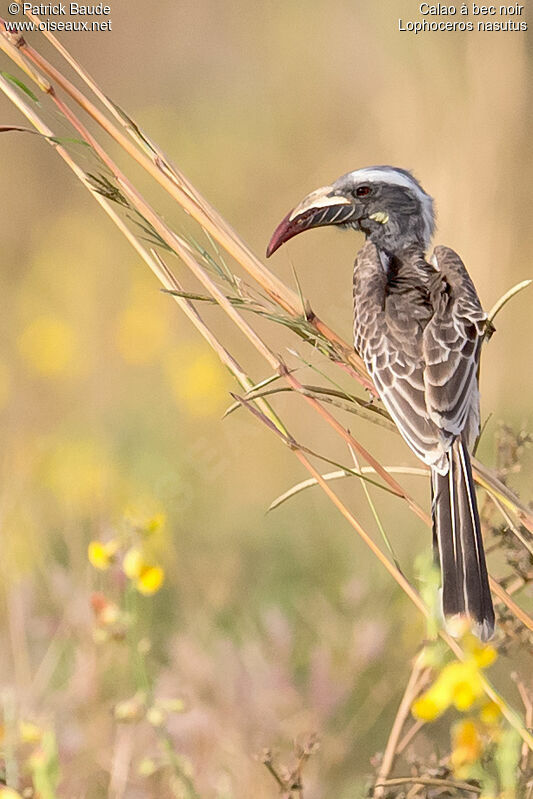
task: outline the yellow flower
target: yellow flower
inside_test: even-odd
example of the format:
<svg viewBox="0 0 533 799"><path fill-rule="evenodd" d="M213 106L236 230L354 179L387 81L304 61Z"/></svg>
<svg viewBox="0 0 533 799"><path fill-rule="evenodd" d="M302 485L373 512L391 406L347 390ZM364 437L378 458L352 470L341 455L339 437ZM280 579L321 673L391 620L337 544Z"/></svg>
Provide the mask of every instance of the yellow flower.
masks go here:
<svg viewBox="0 0 533 799"><path fill-rule="evenodd" d="M27 325L19 338L18 344L20 352L31 368L45 376L54 376L68 369L74 357L75 347L73 331L64 321L51 316L42 315L36 318Z"/></svg>
<svg viewBox="0 0 533 799"><path fill-rule="evenodd" d="M144 595L151 595L157 592L160 588L164 580L164 572L161 567L148 561L140 547L131 547L123 558L123 570L127 577L133 581L137 590Z"/></svg>
<svg viewBox="0 0 533 799"><path fill-rule="evenodd" d="M501 717L501 711L499 707L495 702L489 701L481 708L479 715L482 722L488 726L493 726L497 724Z"/></svg>
<svg viewBox="0 0 533 799"><path fill-rule="evenodd" d="M40 741L44 732L33 722L21 721L19 724L19 734L20 738L23 743L36 743Z"/></svg>
<svg viewBox="0 0 533 799"><path fill-rule="evenodd" d="M453 704L460 710L464 710L470 707L473 703L482 693L482 685L475 664L473 668L471 663L454 662L445 666L429 690L413 703L412 711L415 716L426 721L434 720Z"/></svg>
<svg viewBox="0 0 533 799"><path fill-rule="evenodd" d="M433 685L433 688L414 701L411 709L414 716L421 720L428 721L432 721L439 717L449 706L451 702L451 697L446 693Z"/></svg>
<svg viewBox="0 0 533 799"><path fill-rule="evenodd" d="M138 767L138 772L139 776L148 777L153 776L158 769L158 764L152 759L148 758L144 758L140 763Z"/></svg>
<svg viewBox="0 0 533 799"><path fill-rule="evenodd" d="M146 708L146 695L142 692L137 692L134 696L129 699L117 703L114 708L114 716L117 721L126 722L133 722L138 721L144 716Z"/></svg>
<svg viewBox="0 0 533 799"><path fill-rule="evenodd" d="M146 716L147 721L154 727L162 727L166 720L166 715L164 711L161 707L153 706L148 709Z"/></svg>
<svg viewBox="0 0 533 799"><path fill-rule="evenodd" d="M475 665L468 661L463 663L450 664L450 673L455 666L455 668L449 678L452 683L452 703L460 712L469 709L474 703L478 699L483 695L483 685L481 676Z"/></svg>
<svg viewBox="0 0 533 799"><path fill-rule="evenodd" d="M88 558L93 567L99 570L104 571L110 567L114 560L118 547L118 542L113 539L110 541L105 543L95 540L90 542L88 548Z"/></svg>
<svg viewBox="0 0 533 799"><path fill-rule="evenodd" d="M448 703L443 703L436 700L435 696L431 696L428 692L413 702L411 710L414 716L419 719L425 721L433 721L441 715L448 706Z"/></svg>
<svg viewBox="0 0 533 799"><path fill-rule="evenodd" d="M472 650L472 656L479 668L484 669L490 666L497 659L497 652L495 648L491 646L483 646L476 641L476 645Z"/></svg>
<svg viewBox="0 0 533 799"><path fill-rule="evenodd" d="M150 494L138 495L137 493L135 500L124 509L124 518L128 525L136 532L147 537L162 531L166 523L166 514L160 510L160 500Z"/></svg>
<svg viewBox="0 0 533 799"><path fill-rule="evenodd" d="M145 566L142 570L136 582L136 587L138 591L144 595L151 595L157 592L160 588L164 580L164 570L159 566Z"/></svg>
<svg viewBox="0 0 533 799"><path fill-rule="evenodd" d="M453 748L451 756L451 762L455 775L459 777L468 777L468 769L464 769L478 760L483 750L483 746L480 734L475 723L472 719L466 719L455 726L453 734Z"/></svg>
<svg viewBox="0 0 533 799"><path fill-rule="evenodd" d="M158 531L163 527L166 521L166 516L164 513L160 512L147 521L143 526L143 532L149 535Z"/></svg>
<svg viewBox="0 0 533 799"><path fill-rule="evenodd" d="M127 577L133 580L139 577L144 562L141 550L139 547L131 547L126 553L123 559L123 570Z"/></svg>
<svg viewBox="0 0 533 799"><path fill-rule="evenodd" d="M496 656L496 651L491 647L486 647L468 642L466 648L469 653L465 661L455 661L444 666L434 683L424 694L413 703L412 712L415 716L426 721L431 721L437 718L452 705L462 712L470 708L484 693L481 669L485 668L493 662Z"/></svg>
<svg viewBox="0 0 533 799"><path fill-rule="evenodd" d="M0 786L0 799L22 799L22 796L16 791L8 787Z"/></svg>
<svg viewBox="0 0 533 799"><path fill-rule="evenodd" d="M162 530L166 523L166 514L162 512L155 512L155 508L156 504L153 498L144 498L142 502L138 502L133 506L127 508L124 515L129 524L138 532L147 537Z"/></svg>

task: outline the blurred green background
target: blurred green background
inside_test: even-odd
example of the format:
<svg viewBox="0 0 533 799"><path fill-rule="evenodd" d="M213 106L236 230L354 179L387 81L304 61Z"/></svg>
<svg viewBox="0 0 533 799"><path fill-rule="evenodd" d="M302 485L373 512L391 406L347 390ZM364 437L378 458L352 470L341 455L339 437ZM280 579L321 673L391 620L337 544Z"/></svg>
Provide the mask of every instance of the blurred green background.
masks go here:
<svg viewBox="0 0 533 799"><path fill-rule="evenodd" d="M110 657L116 679L107 692L101 687L106 660L92 640L89 597L96 580L87 560L87 542L114 534L127 513L141 519L164 511L167 521L157 546L167 577L145 623L154 645L158 691L186 696L190 708L171 728L177 749L189 759L201 797L272 797L277 787L253 756L269 745L289 759L293 738L317 731L323 747L308 769L306 798L358 796L373 753L383 748L412 656L424 632L421 620L324 496L314 488L266 516L270 501L306 475L291 453L242 411L221 421L235 387L227 373L86 192L46 144L21 133L1 137L0 173L3 187L0 341L0 422L2 426L0 674L4 690L32 714L53 715L63 759L63 796L105 796L116 747L124 745L110 714L111 703L133 691L120 652ZM246 2L113 0L111 34L65 34L61 39L103 88L159 144L260 255L280 218L308 192L352 169L377 163L411 168L437 202L437 241L460 252L487 309L514 283L531 276L531 41L529 33L398 33L398 18L419 19L417 1ZM485 353L482 374L482 415L492 414L479 454L487 464L494 463L494 435L499 419L518 429L531 422L531 297L526 292L504 310ZM289 243L272 261L271 268L293 286L293 267L316 312L351 339L351 267L360 237L322 229ZM383 520L409 577L416 554L430 548L430 534L404 506L378 496ZM349 456L292 396L276 404L296 436L349 464ZM366 445L386 463L414 464L408 448L354 417L348 423ZM268 374L262 362L213 309L205 313L257 381ZM338 490L368 529L377 532L359 483L342 484ZM179 230L197 233L184 215L155 192L149 196ZM127 797L166 796L164 787L132 775ZM264 327L278 348L295 345L319 367L324 360L281 332ZM127 742L134 763L150 749L149 733L140 731ZM17 111L1 96L0 123L22 123ZM410 477L404 483L422 501L428 503L426 482ZM46 118L59 135L69 135L52 110ZM186 286L195 287L177 261L173 266ZM143 190L148 181L133 169L132 177ZM29 40L50 54L35 33ZM14 70L3 55L1 69ZM50 639L60 654L50 656Z"/></svg>

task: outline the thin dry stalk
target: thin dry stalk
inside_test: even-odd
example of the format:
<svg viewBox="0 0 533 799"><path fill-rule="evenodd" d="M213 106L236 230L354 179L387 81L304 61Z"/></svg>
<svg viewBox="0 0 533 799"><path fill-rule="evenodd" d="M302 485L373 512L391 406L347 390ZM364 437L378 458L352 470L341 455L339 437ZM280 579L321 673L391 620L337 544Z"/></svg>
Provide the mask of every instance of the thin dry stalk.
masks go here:
<svg viewBox="0 0 533 799"><path fill-rule="evenodd" d="M394 720L378 774L374 791L374 799L382 799L385 794L384 784L392 769L397 752L400 738L406 721L409 716L412 704L428 680L430 672L429 668L425 666L419 654L415 659L404 693Z"/></svg>
<svg viewBox="0 0 533 799"><path fill-rule="evenodd" d="M512 673L511 677L515 683L519 692L525 711L525 726L529 729L533 729L533 696L516 674ZM524 741L522 746L521 759L521 769L523 774L526 775L530 773L529 768L529 762L531 755L531 753Z"/></svg>
<svg viewBox="0 0 533 799"><path fill-rule="evenodd" d="M312 477L296 484L272 501L268 509L269 511L277 508L282 504L306 489L316 486L317 483ZM399 466L384 466L385 470L390 474L411 475L418 475L427 477L428 473L427 469ZM342 469L332 472L326 473L322 475L323 479L327 481L334 481L358 475L355 470ZM360 473L364 475L375 474L375 470L371 467L361 467ZM255 393L247 396L247 399L255 399Z"/></svg>
<svg viewBox="0 0 533 799"><path fill-rule="evenodd" d="M521 623L531 631L533 631L533 619L519 606L516 603L505 589L500 584L495 578L489 575L489 582L492 591L498 598L521 622Z"/></svg>
<svg viewBox="0 0 533 799"><path fill-rule="evenodd" d="M533 557L533 544L525 538L525 537L515 524L500 501L492 495L489 495L491 500L501 514L509 528L520 542L524 548L528 550Z"/></svg>
<svg viewBox="0 0 533 799"><path fill-rule="evenodd" d="M301 746L295 745L296 757L296 765L292 768L276 766L271 749L265 749L259 758L277 784L280 790L280 795L285 799L290 799L297 795L299 799L304 799L303 775L303 771L310 758L319 749L319 743L316 734L311 734L305 744Z"/></svg>
<svg viewBox="0 0 533 799"><path fill-rule="evenodd" d="M397 746L396 751L397 756L401 755L403 752L422 728L426 725L426 721L418 719L420 720L415 721L410 728L399 742Z"/></svg>
<svg viewBox="0 0 533 799"><path fill-rule="evenodd" d="M392 786L407 785L411 784L415 786L432 786L444 788L453 788L460 791L466 791L475 794L481 794L481 789L468 783L435 778L413 777L400 777L386 780L380 785L387 786Z"/></svg>

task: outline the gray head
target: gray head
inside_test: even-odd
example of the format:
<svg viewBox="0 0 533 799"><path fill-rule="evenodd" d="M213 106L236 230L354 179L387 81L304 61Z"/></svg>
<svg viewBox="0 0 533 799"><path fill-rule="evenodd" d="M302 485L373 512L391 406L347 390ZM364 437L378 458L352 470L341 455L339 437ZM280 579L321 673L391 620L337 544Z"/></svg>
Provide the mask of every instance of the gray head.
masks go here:
<svg viewBox="0 0 533 799"><path fill-rule="evenodd" d="M426 194L416 179L406 170L389 166L373 166L354 171L342 176L331 185L320 188L310 194L284 218L272 236L267 252L268 257L286 241L301 232L318 226L333 225L362 231L380 249L393 254L415 245L426 251L434 229L434 215L432 198Z"/></svg>

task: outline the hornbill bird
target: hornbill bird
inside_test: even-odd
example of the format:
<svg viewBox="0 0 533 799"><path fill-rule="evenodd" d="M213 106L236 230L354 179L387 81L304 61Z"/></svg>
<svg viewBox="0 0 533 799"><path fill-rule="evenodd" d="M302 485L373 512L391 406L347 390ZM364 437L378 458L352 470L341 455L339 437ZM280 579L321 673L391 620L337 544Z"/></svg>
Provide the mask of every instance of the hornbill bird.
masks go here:
<svg viewBox="0 0 533 799"><path fill-rule="evenodd" d="M469 453L480 429L479 405L478 370L481 346L487 320L473 284L460 257L450 248L437 245L429 261L425 257L434 229L433 201L409 171L389 166L373 166L353 171L306 196L278 225L268 246L267 257L299 232L330 224L363 232L366 239L355 260L353 283L355 347L363 359L380 397L409 447L431 470L433 538L435 555L440 563L442 578L442 604L445 618L467 616L477 636L487 641L494 632L494 616Z"/></svg>

